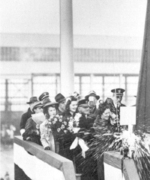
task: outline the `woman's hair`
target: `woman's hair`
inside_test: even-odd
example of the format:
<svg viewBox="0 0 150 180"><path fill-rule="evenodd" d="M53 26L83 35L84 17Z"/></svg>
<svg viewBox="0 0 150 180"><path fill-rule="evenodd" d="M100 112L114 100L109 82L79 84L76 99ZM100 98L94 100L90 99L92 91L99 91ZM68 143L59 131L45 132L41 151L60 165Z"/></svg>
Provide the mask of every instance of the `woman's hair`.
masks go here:
<svg viewBox="0 0 150 180"><path fill-rule="evenodd" d="M73 96L70 96L66 104L65 113L69 113L70 109L70 105L72 101L77 101L77 98Z"/></svg>
<svg viewBox="0 0 150 180"><path fill-rule="evenodd" d="M48 112L48 108L51 107L55 107L53 108L57 109L56 105L49 105L51 106L47 106L43 108L43 112L47 120L48 119L50 118L50 116Z"/></svg>
<svg viewBox="0 0 150 180"><path fill-rule="evenodd" d="M107 103L110 107L111 113L112 111L115 115L116 114L116 110L113 100L111 98L107 98L105 102L106 105Z"/></svg>
<svg viewBox="0 0 150 180"><path fill-rule="evenodd" d="M108 104L104 102L105 103L100 104L99 109L99 116L101 117L104 112L106 109L110 109L111 111L111 106Z"/></svg>
<svg viewBox="0 0 150 180"><path fill-rule="evenodd" d="M116 110L113 100L110 98L108 98L104 101L106 102L100 103L99 108L99 115L103 115L102 114L105 110L106 109L110 109L110 111L114 113L115 114L116 114Z"/></svg>

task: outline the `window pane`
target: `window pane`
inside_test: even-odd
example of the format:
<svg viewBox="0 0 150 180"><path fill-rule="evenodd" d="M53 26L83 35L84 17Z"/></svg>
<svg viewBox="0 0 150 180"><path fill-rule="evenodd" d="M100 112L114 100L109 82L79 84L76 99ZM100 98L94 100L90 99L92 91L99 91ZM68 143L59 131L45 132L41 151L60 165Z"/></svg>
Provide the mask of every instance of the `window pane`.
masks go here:
<svg viewBox="0 0 150 180"><path fill-rule="evenodd" d="M50 96L50 99L53 100L54 100L54 98L56 94L57 90L56 89L56 76L35 76L33 80L33 95L37 96L37 97L44 92L49 92Z"/></svg>
<svg viewBox="0 0 150 180"><path fill-rule="evenodd" d="M104 99L106 99L108 97L112 97L112 95L111 90L115 88L119 88L120 87L125 89L125 77L123 76L119 77L121 76L105 76L104 79Z"/></svg>
<svg viewBox="0 0 150 180"><path fill-rule="evenodd" d="M83 84L84 83L90 83L90 76L82 76L81 80Z"/></svg>

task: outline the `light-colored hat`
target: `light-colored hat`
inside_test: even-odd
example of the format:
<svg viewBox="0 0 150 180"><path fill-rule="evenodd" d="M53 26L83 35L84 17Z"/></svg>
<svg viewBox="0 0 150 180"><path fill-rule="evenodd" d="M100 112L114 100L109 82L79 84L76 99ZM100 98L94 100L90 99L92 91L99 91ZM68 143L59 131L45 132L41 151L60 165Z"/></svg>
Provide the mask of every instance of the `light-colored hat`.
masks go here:
<svg viewBox="0 0 150 180"><path fill-rule="evenodd" d="M43 106L40 101L35 102L32 106L31 109L32 113L34 109L38 107L43 107Z"/></svg>

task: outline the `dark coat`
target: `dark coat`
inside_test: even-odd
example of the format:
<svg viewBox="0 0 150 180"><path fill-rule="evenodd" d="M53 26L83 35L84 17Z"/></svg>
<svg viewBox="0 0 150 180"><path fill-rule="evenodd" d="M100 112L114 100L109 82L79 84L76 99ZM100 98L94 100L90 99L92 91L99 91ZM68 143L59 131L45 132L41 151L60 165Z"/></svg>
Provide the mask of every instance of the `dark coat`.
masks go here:
<svg viewBox="0 0 150 180"><path fill-rule="evenodd" d="M88 130L92 127L95 120L95 117L88 116L86 117L83 113L81 117L80 116L79 126L82 130L82 128Z"/></svg>
<svg viewBox="0 0 150 180"><path fill-rule="evenodd" d="M34 114L30 109L29 107L27 111L28 112L26 112L22 115L20 125L20 129L25 129L25 127L27 120L32 116L30 115Z"/></svg>
<svg viewBox="0 0 150 180"><path fill-rule="evenodd" d="M101 120L100 116L97 116L97 118L94 123L95 131L96 135L99 135L98 139L99 145L100 146L95 148L99 150L98 151L99 156L97 160L97 170L98 180L102 180L106 179L104 177L104 173L103 156L103 146L106 146L107 142L106 141L106 136L103 135L109 133L114 133L116 129L116 127L109 122L111 121L102 119Z"/></svg>
<svg viewBox="0 0 150 180"><path fill-rule="evenodd" d="M27 121L25 127L25 133L23 134L23 138L24 140L28 140L36 143L40 145L41 145L40 137L40 133L39 129L37 125L32 119L31 116Z"/></svg>
<svg viewBox="0 0 150 180"><path fill-rule="evenodd" d="M93 110L90 110L90 112L89 117L95 120L97 116L99 111L96 107L96 106L91 109Z"/></svg>

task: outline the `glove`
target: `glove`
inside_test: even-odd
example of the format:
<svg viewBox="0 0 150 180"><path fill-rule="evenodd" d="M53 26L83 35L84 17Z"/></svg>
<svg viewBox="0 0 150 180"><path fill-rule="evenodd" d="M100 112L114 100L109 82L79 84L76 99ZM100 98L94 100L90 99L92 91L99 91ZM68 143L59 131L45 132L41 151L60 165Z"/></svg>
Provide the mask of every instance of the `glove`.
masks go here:
<svg viewBox="0 0 150 180"><path fill-rule="evenodd" d="M43 149L45 150L50 150L52 149L48 146Z"/></svg>

